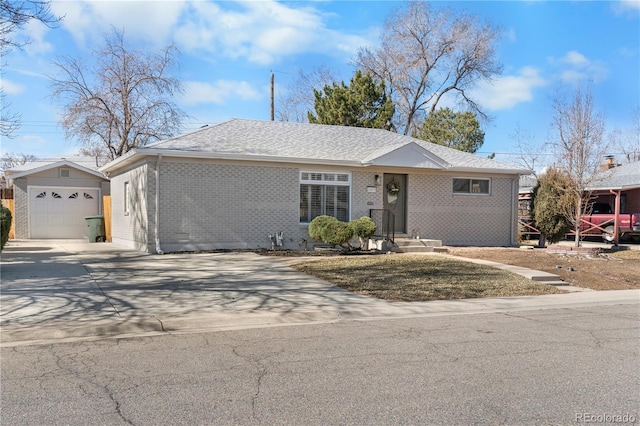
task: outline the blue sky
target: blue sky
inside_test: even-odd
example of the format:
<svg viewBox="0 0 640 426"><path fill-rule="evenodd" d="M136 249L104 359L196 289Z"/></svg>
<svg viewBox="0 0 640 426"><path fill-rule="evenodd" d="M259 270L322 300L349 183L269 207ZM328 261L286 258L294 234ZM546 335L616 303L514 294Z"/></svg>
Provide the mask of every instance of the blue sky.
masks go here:
<svg viewBox="0 0 640 426"><path fill-rule="evenodd" d="M2 139L2 152L24 153L44 157L75 154L79 148L76 141L66 139L58 121L61 105L51 100L48 77L53 71L51 61L60 56L90 58L111 26L124 29L127 42L134 48L156 50L173 43L180 49L177 77L184 83L185 93L176 102L192 118L185 123L184 132L231 118L270 119L270 73L275 74L277 104L301 69L310 72L316 67L328 66L347 83L355 71L351 63L359 46L377 46L384 19L404 3L392 1L319 1L315 2L233 1L54 1L51 6L55 14L66 16L57 27L50 29L34 21L18 37L29 36L33 41L21 51L14 50L4 58L2 84L13 111L22 115L22 126L14 139ZM497 51L504 72L492 85L483 84L474 90L475 98L494 119L483 124L485 143L478 154L484 156L494 152L498 160L512 162L517 151L513 136L518 127L525 140L540 144L550 139L551 101L557 90L573 90L579 83L591 82L597 106L604 112L608 131L631 129L634 109L640 108L640 0L624 1L511 1L435 2L436 7L451 7L479 15L504 29Z"/></svg>

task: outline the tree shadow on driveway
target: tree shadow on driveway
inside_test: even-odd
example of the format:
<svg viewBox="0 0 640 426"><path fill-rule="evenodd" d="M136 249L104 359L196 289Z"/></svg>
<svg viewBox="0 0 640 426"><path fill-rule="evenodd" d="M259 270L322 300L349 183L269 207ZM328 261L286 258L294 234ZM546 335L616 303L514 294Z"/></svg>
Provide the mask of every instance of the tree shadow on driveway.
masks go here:
<svg viewBox="0 0 640 426"><path fill-rule="evenodd" d="M364 309L371 304L378 305L386 302L350 293L334 285L291 269L279 259L261 256L254 253L210 253L151 255L115 247L111 250L104 244L96 251L96 244L70 245L52 243L50 250L13 249L2 256L0 292L0 326L42 325L58 321L82 323L86 321L195 316L223 313L286 313L310 310L336 310L343 305L358 306ZM44 246L40 240L38 247Z"/></svg>

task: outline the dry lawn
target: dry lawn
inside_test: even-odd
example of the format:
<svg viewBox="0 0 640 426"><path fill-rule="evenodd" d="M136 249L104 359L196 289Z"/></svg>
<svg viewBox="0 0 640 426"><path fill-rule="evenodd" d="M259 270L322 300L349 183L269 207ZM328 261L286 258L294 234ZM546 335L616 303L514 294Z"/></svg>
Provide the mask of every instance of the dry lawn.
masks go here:
<svg viewBox="0 0 640 426"><path fill-rule="evenodd" d="M448 249L450 254L472 258L482 259L544 271L559 275L562 279L571 285L596 290L611 290L634 289L640 288L640 250L630 250L606 253L590 256L571 254L557 254L549 253L544 249L494 248L486 248L456 247Z"/></svg>
<svg viewBox="0 0 640 426"><path fill-rule="evenodd" d="M326 257L315 260L304 260L299 263L292 262L292 268L331 282L342 288L356 293L393 301L422 301L452 299L533 295L559 293L564 293L552 286L540 284L520 276L494 268L436 256L391 254L387 255Z"/></svg>

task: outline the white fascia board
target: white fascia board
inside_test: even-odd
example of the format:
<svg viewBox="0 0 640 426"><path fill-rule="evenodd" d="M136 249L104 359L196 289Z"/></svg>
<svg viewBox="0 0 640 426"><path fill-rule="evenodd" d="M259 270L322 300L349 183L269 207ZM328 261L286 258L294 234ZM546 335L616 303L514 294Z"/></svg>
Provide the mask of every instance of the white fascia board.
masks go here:
<svg viewBox="0 0 640 426"><path fill-rule="evenodd" d="M128 164L136 158L140 157L139 153L135 148L125 154L100 167L99 170L104 173L107 174L112 171L120 168Z"/></svg>
<svg viewBox="0 0 640 426"><path fill-rule="evenodd" d="M533 170L522 169L516 168L512 169L490 168L459 167L452 167L447 170L451 172L468 173L477 173L498 174L521 175L528 175L535 174Z"/></svg>
<svg viewBox="0 0 640 426"><path fill-rule="evenodd" d="M141 157L162 155L164 157L191 158L196 159L212 159L247 161L273 162L280 163L313 164L320 165L354 167L365 167L370 164L346 160L335 160L304 158L285 157L258 155L234 154L221 153L159 149L141 149L130 155L121 157L102 167L101 170L108 173L123 167Z"/></svg>
<svg viewBox="0 0 640 426"><path fill-rule="evenodd" d="M599 191L618 190L623 191L636 189L640 189L640 183L636 184L626 185L611 186L591 187L587 187L587 191Z"/></svg>
<svg viewBox="0 0 640 426"><path fill-rule="evenodd" d="M7 175L7 178L12 179L16 179L33 174L49 170L54 168L65 167L70 167L101 178L106 178L104 174L99 171L93 170L67 160L62 160L38 167L13 174L12 173Z"/></svg>

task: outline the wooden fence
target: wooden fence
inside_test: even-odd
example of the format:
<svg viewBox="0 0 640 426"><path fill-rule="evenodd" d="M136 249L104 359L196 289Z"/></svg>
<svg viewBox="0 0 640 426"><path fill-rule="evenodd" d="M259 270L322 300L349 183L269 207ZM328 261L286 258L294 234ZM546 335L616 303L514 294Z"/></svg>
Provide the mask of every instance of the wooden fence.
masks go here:
<svg viewBox="0 0 640 426"><path fill-rule="evenodd" d="M103 212L105 224L106 241L111 243L112 239L112 228L111 217L112 219L111 210L111 196L105 195L103 198Z"/></svg>
<svg viewBox="0 0 640 426"><path fill-rule="evenodd" d="M15 213L14 200L12 199L2 199L1 201L3 206L7 208L11 211L12 220L8 238L10 239L14 239L15 237L14 226L15 228Z"/></svg>

